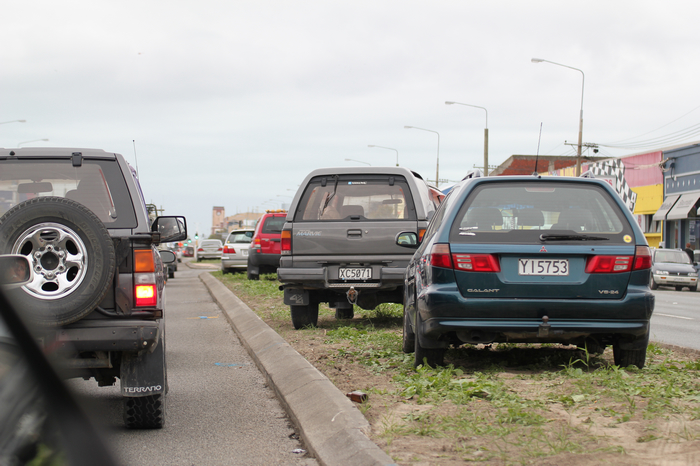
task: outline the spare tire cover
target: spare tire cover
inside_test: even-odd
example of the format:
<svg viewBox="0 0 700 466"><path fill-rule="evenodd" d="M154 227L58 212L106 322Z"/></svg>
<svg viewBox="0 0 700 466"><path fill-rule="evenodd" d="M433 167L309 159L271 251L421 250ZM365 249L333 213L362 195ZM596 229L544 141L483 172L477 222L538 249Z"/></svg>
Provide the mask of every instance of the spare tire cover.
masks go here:
<svg viewBox="0 0 700 466"><path fill-rule="evenodd" d="M62 197L38 197L19 203L0 217L0 254L22 254L28 258L33 271L32 281L23 287L8 291L8 295L19 311L33 322L49 326L58 326L75 322L93 311L103 299L111 287L115 269L115 254L113 242L105 226L94 213L80 203Z"/></svg>

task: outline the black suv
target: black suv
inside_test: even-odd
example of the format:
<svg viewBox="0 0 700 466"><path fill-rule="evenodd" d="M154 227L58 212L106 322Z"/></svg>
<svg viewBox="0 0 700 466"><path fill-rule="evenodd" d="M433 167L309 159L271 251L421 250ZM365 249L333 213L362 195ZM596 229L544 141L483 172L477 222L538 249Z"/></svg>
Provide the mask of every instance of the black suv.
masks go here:
<svg viewBox="0 0 700 466"><path fill-rule="evenodd" d="M46 350L60 356L66 377L94 378L100 386L111 386L119 379L124 402L124 423L130 428L161 428L164 422L167 385L164 330L164 263L175 261L175 255L169 251L157 251L158 243L183 240L187 235L185 218L169 216L150 220L136 173L121 155L93 149L23 148L0 150L0 254L21 254L29 259L34 274L31 282L8 293L16 306L37 330L37 337Z"/></svg>
<svg viewBox="0 0 700 466"><path fill-rule="evenodd" d="M353 317L355 304L364 309L373 309L380 303L403 303L404 272L414 251L396 245L396 235L402 231L413 231L420 239L439 203L438 197L432 196L429 186L418 174L402 167L341 167L315 170L306 177L293 200L281 234L281 258L277 276L283 284L285 304L289 305L293 324L296 329L317 324L319 303L325 302L336 309L336 318L348 319Z"/></svg>

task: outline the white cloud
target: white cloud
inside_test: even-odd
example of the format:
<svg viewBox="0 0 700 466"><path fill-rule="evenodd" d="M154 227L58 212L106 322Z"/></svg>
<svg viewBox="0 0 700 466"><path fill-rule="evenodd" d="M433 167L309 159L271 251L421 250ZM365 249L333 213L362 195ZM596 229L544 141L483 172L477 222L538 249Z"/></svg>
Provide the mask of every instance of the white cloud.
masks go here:
<svg viewBox="0 0 700 466"><path fill-rule="evenodd" d="M187 214L191 228L208 231L212 205L224 205L229 213L242 211L289 193L309 171L320 166L347 165L345 157L389 166L395 163L395 152L367 147L369 143L398 149L400 163L434 178L437 143L435 134L402 128L408 124L440 132L440 177L455 179L482 162L485 115L481 109L443 105L447 99L488 108L490 164L499 164L514 153L535 153L542 124L541 154L572 153L563 143L577 140L582 74L549 63L531 64L535 56L584 70L584 141L601 143L624 139L660 127L697 107L695 48L699 38L695 22L700 6L686 2L625 1L621 2L500 1L490 2L442 1L328 2L316 1L94 2L73 0L68 2L30 1L4 5L0 55L0 121L27 119L28 123L0 125L0 146L12 147L23 141L50 138L44 145L96 147L119 152L135 163L133 140L146 196L171 214ZM654 135L667 134L695 124L699 115L694 112ZM625 153L608 149L613 156Z"/></svg>

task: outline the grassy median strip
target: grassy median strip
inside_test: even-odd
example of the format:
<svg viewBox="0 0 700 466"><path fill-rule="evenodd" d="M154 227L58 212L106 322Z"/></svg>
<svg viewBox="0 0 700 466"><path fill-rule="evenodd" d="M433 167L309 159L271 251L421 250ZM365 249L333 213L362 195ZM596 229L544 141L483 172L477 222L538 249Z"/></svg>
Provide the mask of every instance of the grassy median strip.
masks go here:
<svg viewBox="0 0 700 466"><path fill-rule="evenodd" d="M642 370L614 366L610 349L598 356L589 354L583 349L557 345L468 345L447 351L445 368L413 367L413 355L401 352L402 309L400 305L382 305L370 312L356 308L355 319L337 321L333 310L321 305L318 328L294 330L275 275L263 275L259 281L247 281L245 274L224 275L217 271L215 276L225 284L256 313L344 392L362 390L369 394L368 401L358 405L372 425L372 438L400 464L460 464L464 462L495 464L536 464L546 458L548 463L568 461L569 455L576 455L576 464L598 464L609 460L624 464L652 464L673 454L685 454L700 451L700 363L696 355L679 354L651 343L647 355L647 366Z"/></svg>

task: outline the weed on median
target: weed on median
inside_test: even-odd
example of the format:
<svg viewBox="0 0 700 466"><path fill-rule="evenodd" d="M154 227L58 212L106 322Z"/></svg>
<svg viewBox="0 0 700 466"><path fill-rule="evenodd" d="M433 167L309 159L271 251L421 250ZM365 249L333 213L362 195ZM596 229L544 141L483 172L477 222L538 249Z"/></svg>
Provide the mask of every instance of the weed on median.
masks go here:
<svg viewBox="0 0 700 466"><path fill-rule="evenodd" d="M294 330L275 275L262 275L259 281L247 281L244 274L222 275L219 271L215 275L298 351L334 382L343 393L359 389L370 394L368 402L358 405L372 425L372 439L400 464L452 465L457 464L553 464L590 465L613 462L620 465L656 464L672 460L680 464L700 464L700 362L695 354L678 353L651 343L647 353L647 366L642 370L614 366L610 348L602 355L589 354L586 349L557 345L468 345L446 352L447 367L434 369L427 367L413 368L413 355L401 352L402 306L385 304L370 312L356 308L354 320L336 321L333 310L321 305L318 328Z"/></svg>

